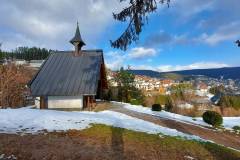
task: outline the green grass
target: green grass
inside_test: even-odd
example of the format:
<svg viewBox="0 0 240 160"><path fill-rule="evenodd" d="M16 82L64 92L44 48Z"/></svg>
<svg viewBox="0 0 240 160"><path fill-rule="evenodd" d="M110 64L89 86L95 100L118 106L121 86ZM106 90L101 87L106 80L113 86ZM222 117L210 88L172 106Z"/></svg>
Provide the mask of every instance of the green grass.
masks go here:
<svg viewBox="0 0 240 160"><path fill-rule="evenodd" d="M175 159L179 157L183 157L187 155L194 157L195 159L202 160L214 159L219 160L240 160L240 152L212 143L208 142L201 142L194 140L187 140L179 137L175 137L159 135L149 134L141 132L137 132L125 129L119 128L103 125L97 124L93 124L93 127L81 131L81 134L88 136L99 138L102 138L107 141L113 141L114 137L116 140L116 142L120 142L124 144L125 150L132 145L137 148L143 148L149 154L158 154L160 155L169 154L169 159ZM144 154L140 150L138 154Z"/></svg>

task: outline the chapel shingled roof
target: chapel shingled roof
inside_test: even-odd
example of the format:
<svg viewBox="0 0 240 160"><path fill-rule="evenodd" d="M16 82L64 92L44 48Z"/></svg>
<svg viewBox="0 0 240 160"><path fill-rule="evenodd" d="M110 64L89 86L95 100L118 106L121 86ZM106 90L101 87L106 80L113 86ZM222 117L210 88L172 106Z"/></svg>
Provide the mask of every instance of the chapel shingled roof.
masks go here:
<svg viewBox="0 0 240 160"><path fill-rule="evenodd" d="M52 53L44 63L41 67L39 71L34 78L30 81L29 85L31 92L33 96L67 96L90 95L97 95L98 80L100 79L100 72L101 64L104 64L103 54L103 50L81 50L82 54L81 56L73 56L73 51L65 51Z"/></svg>

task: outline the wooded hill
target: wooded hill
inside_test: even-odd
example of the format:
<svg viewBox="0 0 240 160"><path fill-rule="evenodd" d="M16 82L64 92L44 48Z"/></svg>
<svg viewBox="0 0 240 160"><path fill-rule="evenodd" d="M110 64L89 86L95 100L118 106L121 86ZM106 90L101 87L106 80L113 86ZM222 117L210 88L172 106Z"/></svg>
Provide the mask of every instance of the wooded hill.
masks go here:
<svg viewBox="0 0 240 160"><path fill-rule="evenodd" d="M180 79L185 78L189 76L194 76L201 75L210 77L215 78L219 78L223 77L225 79L240 79L240 67L228 67L224 68L208 69L202 69L186 70L180 71L164 72L160 72L149 70L129 70L130 73L137 75L143 75L155 78L163 78Z"/></svg>

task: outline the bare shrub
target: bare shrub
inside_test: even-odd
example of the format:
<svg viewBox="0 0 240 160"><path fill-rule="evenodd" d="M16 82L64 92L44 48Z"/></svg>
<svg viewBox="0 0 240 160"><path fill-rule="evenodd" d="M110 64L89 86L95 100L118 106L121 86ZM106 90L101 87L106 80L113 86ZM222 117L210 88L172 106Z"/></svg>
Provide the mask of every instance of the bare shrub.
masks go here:
<svg viewBox="0 0 240 160"><path fill-rule="evenodd" d="M240 110L238 109L233 108L231 107L227 107L215 106L211 109L214 111L218 112L219 113L223 116L231 116L229 117L234 116L240 116Z"/></svg>
<svg viewBox="0 0 240 160"><path fill-rule="evenodd" d="M27 82L31 79L34 73L31 69L24 66L17 66L13 64L8 64L6 65L1 65L0 68L0 106L2 106L2 108L10 107L12 108L16 108L20 106L25 106L26 104L26 98L25 98L28 92L27 86Z"/></svg>

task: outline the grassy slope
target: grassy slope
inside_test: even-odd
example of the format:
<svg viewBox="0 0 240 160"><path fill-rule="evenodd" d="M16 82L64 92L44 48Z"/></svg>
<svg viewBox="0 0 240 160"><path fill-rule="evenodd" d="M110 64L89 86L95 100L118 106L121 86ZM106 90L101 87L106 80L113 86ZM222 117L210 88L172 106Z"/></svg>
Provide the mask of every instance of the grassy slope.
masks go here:
<svg viewBox="0 0 240 160"><path fill-rule="evenodd" d="M230 149L208 142L201 142L190 140L184 140L180 138L175 137L155 135L138 132L102 125L93 125L93 127L82 131L81 134L87 136L107 138L110 135L112 135L112 140L117 142L115 145L123 145L125 149L130 149L133 143L135 148L136 146L137 150L135 155L142 156L150 155L151 158L157 157L155 158L163 158L167 155L168 159L182 159L185 155L190 156L200 160L214 159L221 160L235 160L240 159L240 153ZM114 136L116 139L114 140Z"/></svg>

